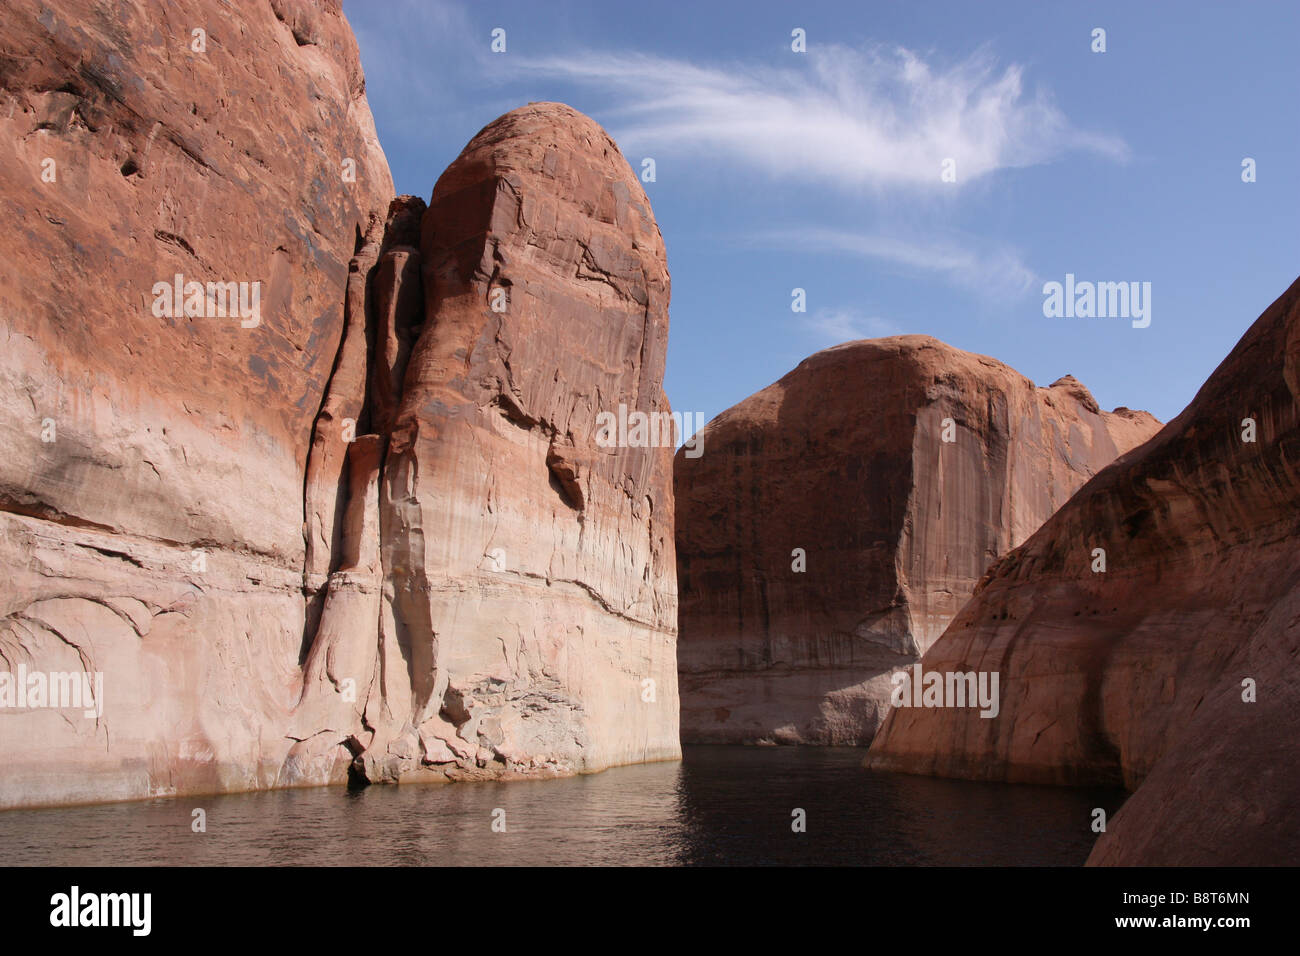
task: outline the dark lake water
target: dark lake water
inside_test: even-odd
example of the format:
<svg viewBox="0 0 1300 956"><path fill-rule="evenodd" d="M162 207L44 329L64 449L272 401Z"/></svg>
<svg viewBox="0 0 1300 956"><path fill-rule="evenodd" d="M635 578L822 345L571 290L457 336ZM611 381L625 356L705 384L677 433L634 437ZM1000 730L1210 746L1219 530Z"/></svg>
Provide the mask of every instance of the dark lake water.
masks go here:
<svg viewBox="0 0 1300 956"><path fill-rule="evenodd" d="M562 780L399 787L325 788L158 800L87 807L0 812L0 856L6 865L708 865L747 864L924 865L1082 865L1095 838L1090 828L1092 807L1116 811L1125 794L1114 790L1092 791L940 780L867 771L860 766L864 751L850 748L687 747L683 761L611 769L604 773ZM191 811L199 806L207 813L207 833L191 832ZM791 832L792 810L806 810L807 832ZM496 810L504 810L505 833L492 830Z"/></svg>

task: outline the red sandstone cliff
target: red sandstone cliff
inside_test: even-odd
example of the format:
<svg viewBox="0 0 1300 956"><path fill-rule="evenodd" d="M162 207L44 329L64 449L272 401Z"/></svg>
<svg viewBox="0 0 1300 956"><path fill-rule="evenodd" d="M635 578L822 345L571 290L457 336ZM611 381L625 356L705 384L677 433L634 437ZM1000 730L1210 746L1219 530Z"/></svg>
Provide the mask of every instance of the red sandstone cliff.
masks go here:
<svg viewBox="0 0 1300 956"><path fill-rule="evenodd" d="M440 181L431 206L394 192L366 101L355 42L335 0L128 2L114 5L16 0L0 10L0 211L6 267L0 285L0 670L104 676L88 712L9 703L0 714L0 807L337 782L351 769L371 779L570 772L678 754L670 449L603 448L592 442L592 416L608 407L667 408L661 389L669 291L662 241L638 181L604 131L567 107L538 103L491 124ZM491 308L495 288L508 290L506 311Z"/></svg>
<svg viewBox="0 0 1300 956"><path fill-rule="evenodd" d="M1043 389L994 359L957 350L925 335L847 343L815 354L778 382L720 415L702 430L698 458L683 448L675 459L683 739L687 741L868 744L888 709L892 673L916 660L960 609L991 562L1024 539L1094 473L1157 430L1158 422L1144 412L1102 412L1085 388L1069 376Z"/></svg>
<svg viewBox="0 0 1300 956"><path fill-rule="evenodd" d="M102 4L13 0L0 13L0 222L6 267L0 277L0 569L0 656L4 670L103 671L103 716L86 720L49 709L14 709L0 715L0 747L6 762L0 806L272 785L288 747L282 725L294 701L303 623L301 494L310 431L339 343L345 276L358 231L385 209L393 188L367 105L356 45L337 4L145 2ZM167 313L153 287L183 281L232 283L259 283L256 316L194 303L203 314ZM344 181L344 160L353 160L356 182Z"/></svg>
<svg viewBox="0 0 1300 956"><path fill-rule="evenodd" d="M986 779L1059 783L1121 783L1136 791L1097 843L1090 862L1134 864L1256 864L1294 861L1300 853L1300 828L1295 825L1300 776L1292 754L1300 723L1300 693L1293 678L1300 649L1300 426L1300 280L1261 315L1183 413L1146 444L1097 475L1030 539L991 568L974 596L923 660L925 670L1000 671L1002 706L997 719L983 719L966 709L900 709L891 714L871 749L869 764L878 768ZM1094 572L1094 548L1105 551L1106 572Z"/></svg>
<svg viewBox="0 0 1300 956"><path fill-rule="evenodd" d="M312 657L328 652L337 662L308 684L295 734L304 738L289 766L311 777L356 755L354 770L369 780L559 774L678 756L671 440L656 447L607 447L598 440L597 416L620 407L652 414L669 410L661 385L667 343L669 283L662 240L641 185L611 139L592 120L561 104L539 103L508 113L480 132L439 180L419 231L383 254L372 292L376 341L392 343L370 370L371 385L343 363L330 387L352 395L340 408L367 409L367 426L376 432L351 445L345 521ZM332 490L345 445L335 437L316 448L331 461L320 487ZM341 677L348 675L362 688L354 703L343 700ZM333 434L335 422L322 421L316 435ZM406 372L392 374L389 353Z"/></svg>

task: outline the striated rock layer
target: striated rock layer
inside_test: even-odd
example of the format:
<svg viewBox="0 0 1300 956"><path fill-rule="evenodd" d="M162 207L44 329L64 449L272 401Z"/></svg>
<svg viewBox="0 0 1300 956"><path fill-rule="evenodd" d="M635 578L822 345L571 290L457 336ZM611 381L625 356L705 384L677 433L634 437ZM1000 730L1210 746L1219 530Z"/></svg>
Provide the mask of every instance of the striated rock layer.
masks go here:
<svg viewBox="0 0 1300 956"><path fill-rule="evenodd" d="M670 449L599 448L591 438L594 412L616 406L667 410L661 389L669 290L662 242L643 192L613 143L592 121L552 103L517 111L487 128L440 182L432 206L394 193L368 108L354 40L335 0L280 0L230 5L204 0L102 4L13 0L0 14L0 219L7 265L0 284L0 678L0 808L342 781L350 770L371 780L570 772L677 754ZM507 311L493 312L488 294L505 289Z"/></svg>
<svg viewBox="0 0 1300 956"><path fill-rule="evenodd" d="M317 572L332 571L309 663L289 772L311 778L349 762L356 776L371 781L556 775L679 756L675 642L676 607L670 441L657 447L607 447L599 441L598 415L617 410L668 413L662 382L667 340L669 285L663 242L641 186L609 136L589 119L561 104L540 103L507 114L480 132L439 180L418 234L391 218L372 284L369 385L361 373L361 332L354 362L346 346L317 429L307 495ZM374 432L349 444L337 437L337 422L349 414Z"/></svg>
<svg viewBox="0 0 1300 956"><path fill-rule="evenodd" d="M985 779L1073 784L1121 783L1135 792L1095 846L1090 862L1118 864L1226 864L1293 863L1300 858L1300 770L1294 755L1300 728L1300 693L1294 680L1300 648L1300 280L1257 320L1183 413L1146 444L1096 476L1028 541L992 567L974 597L923 659L926 670L1000 671L1002 709L997 719L982 719L966 709L900 709L891 714L867 758L877 768ZM1094 549L1105 550L1106 571L1095 571Z"/></svg>
<svg viewBox="0 0 1300 956"><path fill-rule="evenodd" d="M778 382L713 419L701 432L702 455L680 450L675 460L683 740L689 742L867 744L888 710L892 674L916 661L959 610L992 560L1024 540L1096 471L1155 432L1159 424L1145 412L1102 412L1085 388L1069 376L1044 389L994 359L959 351L927 336L904 336L844 344L815 354Z"/></svg>
<svg viewBox="0 0 1300 956"><path fill-rule="evenodd" d="M103 672L101 714L83 719L80 710L11 704L0 710L0 807L272 786L291 743L282 734L297 693L304 615L301 493L310 432L339 343L345 279L359 229L382 214L394 190L367 105L355 41L336 3L90 2L7 0L0 12L0 238L6 264L0 287L0 672ZM206 284L187 315L184 300L169 311L154 286L173 282ZM247 283L242 313L237 286L208 301L206 283Z"/></svg>

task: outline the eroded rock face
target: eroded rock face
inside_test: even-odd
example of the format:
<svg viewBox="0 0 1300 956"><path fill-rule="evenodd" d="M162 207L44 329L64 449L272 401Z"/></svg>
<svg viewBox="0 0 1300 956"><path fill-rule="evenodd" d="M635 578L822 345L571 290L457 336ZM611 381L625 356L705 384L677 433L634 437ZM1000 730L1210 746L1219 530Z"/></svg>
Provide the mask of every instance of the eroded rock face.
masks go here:
<svg viewBox="0 0 1300 956"><path fill-rule="evenodd" d="M346 444L333 437L338 411L317 421L321 489L308 513L344 516L317 539L320 555L354 552L350 529L379 524L379 565L356 570L334 559L295 734L303 739L290 760L291 773L314 776L351 758L353 773L369 781L556 775L678 756L671 441L657 447L606 447L598 441L598 414L620 407L650 413L669 411L662 389L670 290L662 241L641 186L609 136L589 119L561 104L540 103L509 113L482 130L438 181L415 249L410 227L390 221L370 291L371 357L368 385L343 362L329 391L387 446L376 488L368 454L352 476L348 501L330 497ZM348 678L357 690L354 702L343 699Z"/></svg>
<svg viewBox="0 0 1300 956"><path fill-rule="evenodd" d="M637 180L606 133L568 107L539 103L488 126L439 184L432 206L394 191L369 113L354 41L336 2L82 4L8 3L0 17L0 193L8 267L0 281L0 573L1 754L0 807L340 782L351 772L373 780L565 773L677 755L670 448L604 448L593 442L593 416L612 406L660 410L669 289L662 241ZM91 675L76 709L11 697L17 673Z"/></svg>
<svg viewBox="0 0 1300 956"><path fill-rule="evenodd" d="M923 335L848 343L817 353L779 381L722 414L703 428L698 458L681 449L675 460L683 740L689 742L867 744L887 711L893 673L915 662L959 610L992 560L1024 540L1089 477L1160 427L1149 414L1122 409L1103 413L1085 388L1069 376L1043 389L994 359L966 353Z"/></svg>
<svg viewBox="0 0 1300 956"><path fill-rule="evenodd" d="M0 238L6 265L0 277L0 624L0 670L104 672L102 715L88 719L47 708L8 708L0 713L0 806L271 786L291 743L283 733L297 696L304 615L302 487L311 430L338 349L348 261L372 217L381 217L394 190L367 105L357 49L337 3L89 2L12 0L0 12ZM184 283L247 283L241 312L238 286L169 313L154 287L179 275ZM352 160L356 182L344 179L344 160Z"/></svg>
<svg viewBox="0 0 1300 956"><path fill-rule="evenodd" d="M1300 531L1300 292L1298 281L1258 319L1185 410L1152 440L1100 473L1023 545L992 566L974 597L922 660L925 671L1000 671L1001 709L997 719L982 719L968 709L899 709L891 714L871 750L869 764L879 768L984 779L1077 784L1120 783L1136 791L1098 841L1090 862L1130 864L1228 864L1293 863L1300 855L1295 744L1300 729L1300 695L1294 678L1300 646L1300 569L1296 544ZM1106 571L1096 572L1095 549L1105 550ZM1246 679L1254 682L1256 702L1244 701Z"/></svg>

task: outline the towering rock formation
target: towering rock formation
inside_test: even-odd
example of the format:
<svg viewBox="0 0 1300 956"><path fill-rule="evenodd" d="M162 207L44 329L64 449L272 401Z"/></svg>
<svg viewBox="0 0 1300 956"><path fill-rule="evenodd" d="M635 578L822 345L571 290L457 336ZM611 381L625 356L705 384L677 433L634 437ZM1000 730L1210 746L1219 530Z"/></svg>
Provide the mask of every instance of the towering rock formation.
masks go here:
<svg viewBox="0 0 1300 956"><path fill-rule="evenodd" d="M677 754L670 449L600 448L591 439L592 414L607 407L660 408L668 295L663 246L643 192L610 139L588 120L553 104L515 112L487 129L441 182L432 207L394 192L366 101L355 43L336 1L10 2L0 12L0 217L6 263L0 287L0 756L0 807L340 781L348 770L390 780L442 762L442 776L564 772ZM51 706L57 693L78 691L77 707ZM493 312L489 292L507 290L507 311Z"/></svg>
<svg viewBox="0 0 1300 956"><path fill-rule="evenodd" d="M1294 862L1300 855L1297 797L1300 783L1294 743L1300 734L1300 693L1294 680L1300 647L1300 289L1299 280L1257 320L1184 411L1151 441L1100 473L1023 545L992 567L971 601L922 660L925 671L999 671L1002 704L997 719L982 719L969 709L900 709L890 715L868 757L874 767L984 779L1079 784L1118 783L1137 789L1095 847L1091 862L1135 864L1248 864ZM1097 569L1097 549L1104 551L1105 572Z"/></svg>
<svg viewBox="0 0 1300 956"><path fill-rule="evenodd" d="M601 442L598 415L669 412L661 383L666 351L669 284L662 240L639 182L608 135L588 118L561 104L540 103L509 113L480 132L439 180L415 250L410 235L386 246L372 287L374 336L369 384L342 360L317 430L320 493L309 484L308 511L324 529L335 514L332 574L311 658L292 769L313 776L354 756L353 771L368 780L558 774L679 756L675 650L675 592L670 438L655 447L620 447ZM335 504L344 443L322 437L348 411L376 432L348 446L347 504ZM354 544L357 532L379 526L378 551ZM347 676L359 690L353 703L343 699ZM321 530L317 542L323 555L332 535Z"/></svg>
<svg viewBox="0 0 1300 956"><path fill-rule="evenodd" d="M1102 412L1086 389L1069 376L1043 389L996 360L960 351L925 335L847 343L815 354L782 379L720 415L702 430L698 458L683 448L675 459L683 739L687 741L867 744L887 711L893 672L916 661L960 609L991 561L1022 541L1096 471L1155 432L1159 424L1144 412Z"/></svg>
<svg viewBox="0 0 1300 956"><path fill-rule="evenodd" d="M100 715L15 704L0 710L0 806L268 786L276 780L286 750L284 723L295 698L303 624L302 486L308 439L339 342L345 279L358 234L392 197L392 183L366 101L356 45L337 5L142 0L112 4L12 0L0 12L0 230L6 266L0 280L0 625L0 671L104 673ZM181 274L180 302L170 291Z"/></svg>

